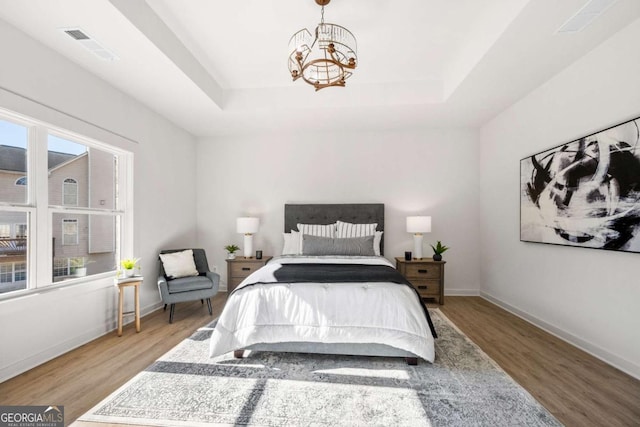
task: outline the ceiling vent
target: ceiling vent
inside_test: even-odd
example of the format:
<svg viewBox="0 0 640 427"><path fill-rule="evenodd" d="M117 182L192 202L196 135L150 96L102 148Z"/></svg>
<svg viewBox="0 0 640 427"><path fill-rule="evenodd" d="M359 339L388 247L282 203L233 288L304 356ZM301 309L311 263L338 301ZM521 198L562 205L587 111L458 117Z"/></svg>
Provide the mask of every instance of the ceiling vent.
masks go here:
<svg viewBox="0 0 640 427"><path fill-rule="evenodd" d="M80 28L61 28L60 30L79 43L85 48L101 59L108 61L114 61L120 59L112 52L106 48Z"/></svg>
<svg viewBox="0 0 640 427"><path fill-rule="evenodd" d="M576 13L555 32L560 33L575 33L581 31L594 21L599 16L619 0L590 0Z"/></svg>

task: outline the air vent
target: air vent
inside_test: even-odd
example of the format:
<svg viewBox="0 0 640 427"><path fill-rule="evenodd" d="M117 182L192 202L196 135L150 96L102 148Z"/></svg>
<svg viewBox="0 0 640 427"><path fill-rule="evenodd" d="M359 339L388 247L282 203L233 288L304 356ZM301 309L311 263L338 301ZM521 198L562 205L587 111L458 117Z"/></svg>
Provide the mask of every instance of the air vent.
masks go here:
<svg viewBox="0 0 640 427"><path fill-rule="evenodd" d="M76 40L86 40L90 38L89 36L88 36L80 30L64 30L64 32Z"/></svg>
<svg viewBox="0 0 640 427"><path fill-rule="evenodd" d="M575 33L581 31L594 21L599 16L619 0L590 0L575 14L556 31L558 33Z"/></svg>
<svg viewBox="0 0 640 427"><path fill-rule="evenodd" d="M119 59L114 53L102 45L85 31L80 28L60 28L61 31L79 43L85 48L101 59L108 61L114 61Z"/></svg>

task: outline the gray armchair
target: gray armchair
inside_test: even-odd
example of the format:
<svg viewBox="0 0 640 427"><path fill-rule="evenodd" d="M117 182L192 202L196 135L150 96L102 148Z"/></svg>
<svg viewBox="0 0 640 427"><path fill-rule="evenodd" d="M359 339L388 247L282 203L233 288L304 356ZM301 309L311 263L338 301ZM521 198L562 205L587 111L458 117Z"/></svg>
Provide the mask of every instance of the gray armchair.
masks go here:
<svg viewBox="0 0 640 427"><path fill-rule="evenodd" d="M198 300L207 301L208 310L210 315L212 315L212 307L210 299L218 292L220 276L216 273L209 271L209 267L204 249L192 249L196 268L199 273L198 276L171 279L167 277L163 267L162 261L159 262L159 274L157 282L161 298L164 304L164 311L170 304L170 315L169 322L172 323L175 309L175 304L179 302L184 302ZM172 249L159 252L162 254L178 252L186 249Z"/></svg>

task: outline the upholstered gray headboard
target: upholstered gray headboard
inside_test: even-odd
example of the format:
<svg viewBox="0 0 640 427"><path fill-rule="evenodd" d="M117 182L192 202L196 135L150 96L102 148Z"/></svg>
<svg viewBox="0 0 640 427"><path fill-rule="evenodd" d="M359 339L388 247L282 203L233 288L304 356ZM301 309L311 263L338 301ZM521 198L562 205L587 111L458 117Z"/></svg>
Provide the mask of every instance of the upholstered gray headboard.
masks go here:
<svg viewBox="0 0 640 427"><path fill-rule="evenodd" d="M384 231L384 204L285 204L284 231L288 232L291 230L298 231L297 226L298 223L311 224L329 224L334 223L338 220L353 223L377 223L377 231ZM384 233L380 245L381 255L384 255Z"/></svg>

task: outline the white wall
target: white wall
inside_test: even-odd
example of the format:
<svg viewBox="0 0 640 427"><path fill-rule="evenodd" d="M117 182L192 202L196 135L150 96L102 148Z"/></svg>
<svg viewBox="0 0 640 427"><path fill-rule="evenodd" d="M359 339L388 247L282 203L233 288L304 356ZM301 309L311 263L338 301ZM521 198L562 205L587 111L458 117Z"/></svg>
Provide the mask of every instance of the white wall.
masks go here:
<svg viewBox="0 0 640 427"><path fill-rule="evenodd" d="M0 20L0 50L3 56L0 71L0 106L5 108L126 149L134 153L134 255L142 258L143 273L146 278L141 288L141 307L147 312L158 307L160 301L156 283L158 250L165 247L188 246L195 244L196 217L195 212L195 141L193 137L126 95ZM105 333L115 327L116 293L111 279L27 296L0 302L0 382ZM127 304L131 305L133 293L127 292ZM60 110L82 120L74 119L55 110ZM114 136L111 131L126 137ZM128 142L127 137L139 143Z"/></svg>
<svg viewBox="0 0 640 427"><path fill-rule="evenodd" d="M265 256L281 253L285 203L361 203L376 202L385 204L385 256L390 259L403 255L405 250L413 250L413 237L405 231L405 216L416 214L431 214L433 223L432 233L425 235L424 253L430 256L433 252L426 244L441 240L453 249L443 254L446 261L445 288L447 294L479 294L478 242L478 140L476 132L465 130L414 130L416 131L290 134L265 135L201 140L198 145L198 241L207 251L210 263L218 267L226 283L225 245L234 243L242 247L242 236L235 233L235 217L249 214L258 216L261 221L260 231L254 236L254 249L263 249Z"/></svg>
<svg viewBox="0 0 640 427"><path fill-rule="evenodd" d="M481 131L481 258L482 294L635 376L640 378L640 254L595 250L519 242L519 160L524 157L622 122L640 115L640 50L636 47L640 36L640 21L636 21L484 126Z"/></svg>

